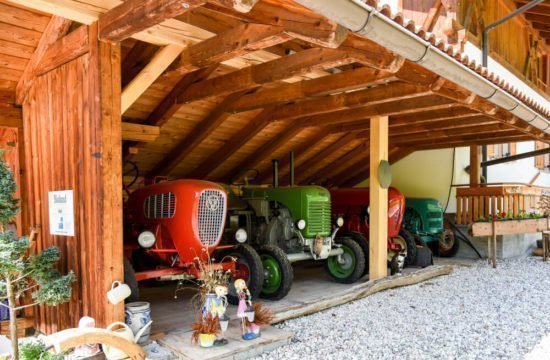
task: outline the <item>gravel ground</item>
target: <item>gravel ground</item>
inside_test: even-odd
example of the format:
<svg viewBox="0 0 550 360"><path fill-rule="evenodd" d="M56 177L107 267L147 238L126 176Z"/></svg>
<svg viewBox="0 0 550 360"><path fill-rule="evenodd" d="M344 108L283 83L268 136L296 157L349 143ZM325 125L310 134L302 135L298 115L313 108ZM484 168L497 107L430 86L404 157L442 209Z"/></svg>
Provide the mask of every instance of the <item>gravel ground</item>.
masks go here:
<svg viewBox="0 0 550 360"><path fill-rule="evenodd" d="M504 260L499 262L496 270L481 260L471 267L456 267L451 275L437 278L412 286L385 291L357 301L312 315L284 322L279 327L292 331L296 334L291 344L261 355L258 359L489 359L523 359L550 331L550 318L548 311L550 300L550 263L543 263L539 257L517 260ZM544 351L545 355L542 359L550 359L550 353Z"/></svg>

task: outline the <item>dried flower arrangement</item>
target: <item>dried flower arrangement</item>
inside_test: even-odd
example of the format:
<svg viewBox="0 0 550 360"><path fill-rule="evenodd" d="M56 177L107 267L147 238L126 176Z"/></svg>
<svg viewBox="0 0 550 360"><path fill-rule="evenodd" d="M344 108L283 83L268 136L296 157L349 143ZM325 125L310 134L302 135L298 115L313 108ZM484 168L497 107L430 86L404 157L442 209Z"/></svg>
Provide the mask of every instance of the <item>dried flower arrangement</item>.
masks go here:
<svg viewBox="0 0 550 360"><path fill-rule="evenodd" d="M275 317L273 310L267 307L262 303L254 303L253 306L255 314L253 323L261 327L270 325L274 321ZM247 320L246 323L247 326L251 326L253 324Z"/></svg>
<svg viewBox="0 0 550 360"><path fill-rule="evenodd" d="M200 334L218 335L220 331L219 321L218 317L214 317L209 313L204 318L201 312L198 319L193 325L192 323L192 343L198 343Z"/></svg>

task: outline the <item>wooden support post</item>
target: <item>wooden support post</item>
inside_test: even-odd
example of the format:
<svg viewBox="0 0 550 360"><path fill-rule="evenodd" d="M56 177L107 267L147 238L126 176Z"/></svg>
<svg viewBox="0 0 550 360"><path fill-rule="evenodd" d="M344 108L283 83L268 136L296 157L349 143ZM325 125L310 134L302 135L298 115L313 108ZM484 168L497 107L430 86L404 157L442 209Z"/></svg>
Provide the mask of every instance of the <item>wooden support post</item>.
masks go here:
<svg viewBox="0 0 550 360"><path fill-rule="evenodd" d="M387 237L388 215L388 190L381 187L378 176L379 174L379 165L382 160L388 160L388 116L375 116L370 119L370 216L369 237L370 241L369 250L370 255L369 272L369 280L373 280L387 276Z"/></svg>
<svg viewBox="0 0 550 360"><path fill-rule="evenodd" d="M476 145L472 145L470 148L470 187L479 187L480 181L480 164L479 149L480 147Z"/></svg>

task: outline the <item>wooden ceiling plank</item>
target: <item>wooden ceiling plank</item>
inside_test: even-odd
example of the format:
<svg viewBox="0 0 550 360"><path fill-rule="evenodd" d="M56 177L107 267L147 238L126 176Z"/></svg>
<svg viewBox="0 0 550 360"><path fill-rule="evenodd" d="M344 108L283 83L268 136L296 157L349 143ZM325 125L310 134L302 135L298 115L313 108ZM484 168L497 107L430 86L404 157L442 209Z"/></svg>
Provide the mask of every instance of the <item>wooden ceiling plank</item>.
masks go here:
<svg viewBox="0 0 550 360"><path fill-rule="evenodd" d="M23 128L22 114L22 110L19 108L8 107L0 106L0 126L7 127Z"/></svg>
<svg viewBox="0 0 550 360"><path fill-rule="evenodd" d="M201 67L205 67L253 52L268 47L283 43L291 39L289 35L284 32L284 27L260 24L245 23L225 31L217 35L191 46L184 51L179 61L178 65L171 69L167 76L173 73L186 73Z"/></svg>
<svg viewBox="0 0 550 360"><path fill-rule="evenodd" d="M160 134L160 128L157 126L153 126L126 122L122 122L122 128L121 128L123 140L133 141L148 142L154 141Z"/></svg>
<svg viewBox="0 0 550 360"><path fill-rule="evenodd" d="M393 80L392 75L388 72L370 69L366 67L360 68L310 80L304 80L299 82L288 84L283 84L276 87L260 90L255 93L244 96L235 103L232 110L237 112L250 110L275 104L303 99L309 97L327 95L344 91L357 90L369 86L382 83Z"/></svg>
<svg viewBox="0 0 550 360"><path fill-rule="evenodd" d="M179 55L183 51L182 47L175 45L168 45L156 51L157 52L150 61L139 74L137 74L123 90L121 96L121 113L123 114L153 83L168 67Z"/></svg>
<svg viewBox="0 0 550 360"><path fill-rule="evenodd" d="M391 143L401 147L414 147L420 145L429 145L435 143L439 143L447 140L450 143L461 141L465 143L474 141L491 140L497 141L500 137L521 136L522 134L515 130L505 129L507 130L495 130L493 127L492 130L486 130L486 132L482 132L482 130L476 131L465 132L458 135L441 134L427 135L420 138L409 139L408 137L400 138L393 138Z"/></svg>
<svg viewBox="0 0 550 360"><path fill-rule="evenodd" d="M513 135L504 137L481 139L483 140L472 140L444 141L436 142L429 144L419 144L414 146L414 150L431 150L448 148L459 147L465 147L473 145L487 145L503 143L511 143L527 141L533 141L532 137L522 134L520 135Z"/></svg>
<svg viewBox="0 0 550 360"><path fill-rule="evenodd" d="M0 53L7 55L21 57L19 58L30 59L35 52L35 48L31 46L25 45L10 41L0 39Z"/></svg>
<svg viewBox="0 0 550 360"><path fill-rule="evenodd" d="M269 124L271 109L268 108L263 110L257 115L249 121L247 125L229 139L224 145L209 156L202 164L202 165L190 173L188 177L201 179L206 177L219 166L230 157L239 149Z"/></svg>
<svg viewBox="0 0 550 360"><path fill-rule="evenodd" d="M313 116L305 116L301 117L296 121L301 121L305 126L312 125L323 126L328 126L335 125L335 132L340 132L337 128L339 124L357 120L365 120L376 115L390 115L409 114L424 111L447 109L457 106L453 101L432 95L428 95L394 101L390 100L387 102L376 104L371 104L367 103L362 107L358 107L350 109L346 108L339 110Z"/></svg>
<svg viewBox="0 0 550 360"><path fill-rule="evenodd" d="M184 51L180 65L176 66L177 70L171 71L166 76L176 73L185 73L217 64L221 56L226 59L249 52L255 51L267 41L272 42L286 41L287 39L282 32L281 28L256 24L250 24L226 32L192 46ZM185 103L191 99L198 100L195 92L197 88L212 86L214 84L224 83L223 79L231 78L233 73L208 80L201 81L194 84L190 83L186 86L176 86L151 114L148 120L149 123L156 123L158 119L167 119L173 114ZM248 90L256 86L237 81L230 84L228 92ZM204 97L223 94L216 91L217 87L213 87ZM248 73L245 67L244 71L238 70L239 73Z"/></svg>
<svg viewBox="0 0 550 360"><path fill-rule="evenodd" d="M71 25L72 21L54 15L50 20L43 33L36 49L33 55L29 61L17 85L16 92L16 101L20 104L24 99L30 87L40 65L44 60L45 56L54 43L68 32Z"/></svg>
<svg viewBox="0 0 550 360"><path fill-rule="evenodd" d="M287 30L292 36L311 43L330 48L338 48L347 37L349 31L343 27L310 10L298 5L287 3L282 3L277 0L264 0L259 2L247 13L241 13L217 6L214 2L210 2L206 6L211 9L245 20L265 24L281 26Z"/></svg>
<svg viewBox="0 0 550 360"><path fill-rule="evenodd" d="M251 154L244 160L235 166L228 176L224 177L229 183L233 183L241 179L244 174L255 167L259 162L268 157L285 143L289 141L301 131L302 127L297 123L293 123L285 128L282 132L275 135L274 137Z"/></svg>
<svg viewBox="0 0 550 360"><path fill-rule="evenodd" d="M49 17L45 15L36 13L25 9L14 6L10 6L9 3L4 3L0 2L0 22L13 25L30 30L38 31L42 33L50 21Z"/></svg>
<svg viewBox="0 0 550 360"><path fill-rule="evenodd" d="M220 125L221 125L230 114L227 112L227 108L244 93L242 92L237 92L228 96L218 105L197 125L193 128L191 132L180 141L149 173L150 176L156 176L167 175L209 135Z"/></svg>
<svg viewBox="0 0 550 360"><path fill-rule="evenodd" d="M332 178L346 169L352 164L356 164L357 161L368 161L369 147L369 141L360 144L356 147L341 156L330 164L318 170L303 181L302 184L312 184L310 183L324 184Z"/></svg>
<svg viewBox="0 0 550 360"><path fill-rule="evenodd" d="M312 69L325 67L328 68L337 66L340 64L348 63L349 59L346 53L331 49L321 48L314 48L256 65L247 67L221 76L216 77L194 84L189 87L178 96L178 103L186 103L203 99L214 96L225 95L232 92L245 90L254 88L263 84L285 79L312 71Z"/></svg>
<svg viewBox="0 0 550 360"><path fill-rule="evenodd" d="M295 163L297 163L301 157L317 144L323 141L326 137L331 134L327 131L320 131L316 132L306 140L299 145L294 151L294 155ZM288 156L279 159L279 173L281 178L280 183L281 185L286 184L282 177L290 171L289 165L290 161ZM269 179L273 180L272 179L272 172L268 171L264 172L259 172L264 175L262 175L258 178L256 182L261 184Z"/></svg>
<svg viewBox="0 0 550 360"><path fill-rule="evenodd" d="M308 170L318 165L322 160L340 150L347 145L356 138L356 134L352 133L347 133L342 136L308 159L298 167L297 167L295 172L296 182L299 183L305 178L305 175Z"/></svg>
<svg viewBox="0 0 550 360"><path fill-rule="evenodd" d="M330 113L341 110L365 107L365 103L369 106L374 107L378 104L423 96L430 93L424 87L406 83L398 82L388 84L353 92L310 99L284 105L278 106L272 115L272 120L282 120L317 115L325 113Z"/></svg>
<svg viewBox="0 0 550 360"><path fill-rule="evenodd" d="M204 5L205 0L127 0L99 17L99 39L104 41L119 42L166 20L177 16L195 7Z"/></svg>

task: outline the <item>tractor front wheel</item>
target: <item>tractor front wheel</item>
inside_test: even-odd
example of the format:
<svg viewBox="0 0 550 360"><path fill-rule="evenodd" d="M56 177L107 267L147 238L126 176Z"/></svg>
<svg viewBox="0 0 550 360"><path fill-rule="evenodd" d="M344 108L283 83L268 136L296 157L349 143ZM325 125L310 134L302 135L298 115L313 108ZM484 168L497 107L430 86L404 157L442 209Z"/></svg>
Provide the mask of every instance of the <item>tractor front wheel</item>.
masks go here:
<svg viewBox="0 0 550 360"><path fill-rule="evenodd" d="M131 293L129 297L124 301L128 303L131 302L139 301L139 290L138 283L136 277L135 271L132 264L130 262L125 256L123 260L124 276L124 282L130 287Z"/></svg>
<svg viewBox="0 0 550 360"><path fill-rule="evenodd" d="M239 278L241 278L245 281L253 299L258 297L262 289L264 278L263 268L261 258L254 248L246 244L240 244L226 253L223 257L230 257L235 259L237 273L230 276L230 280L227 298L228 302L234 305L238 304L238 298L237 293L234 287L234 281Z"/></svg>
<svg viewBox="0 0 550 360"><path fill-rule="evenodd" d="M402 228L399 232L399 235L391 240L394 243L398 244L402 249L401 251L405 253L405 260L404 265L409 266L414 265L416 261L416 243L414 237L411 233L406 230ZM391 249L388 253L388 261L392 261L396 254Z"/></svg>
<svg viewBox="0 0 550 360"><path fill-rule="evenodd" d="M459 252L460 244L454 233L452 229L446 229L440 234L440 238L438 244L438 255L442 257L453 257Z"/></svg>
<svg viewBox="0 0 550 360"><path fill-rule="evenodd" d="M341 245L341 249L343 250L343 254L336 256L332 256L328 258L325 264L325 269L335 281L348 284L353 283L363 276L366 262L363 250L357 242L350 238L338 238L335 242Z"/></svg>
<svg viewBox="0 0 550 360"><path fill-rule="evenodd" d="M285 252L280 248L275 246L267 245L261 248L259 252L264 271L264 275L263 288L261 293L261 297L273 300L278 300L286 296L290 290L293 280L293 268Z"/></svg>

